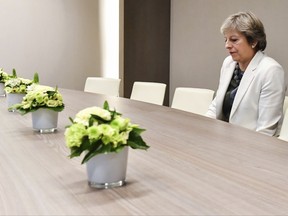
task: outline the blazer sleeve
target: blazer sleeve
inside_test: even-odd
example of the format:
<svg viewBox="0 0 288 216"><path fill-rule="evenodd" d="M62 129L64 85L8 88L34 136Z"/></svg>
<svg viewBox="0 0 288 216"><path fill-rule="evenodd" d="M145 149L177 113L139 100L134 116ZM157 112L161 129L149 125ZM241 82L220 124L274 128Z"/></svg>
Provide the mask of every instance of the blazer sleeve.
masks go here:
<svg viewBox="0 0 288 216"><path fill-rule="evenodd" d="M277 130L281 123L283 116L283 105L285 96L286 88L285 74L283 68L277 63L272 65L268 63L263 65L264 70L263 71L261 82L262 82L262 87L259 99L258 114L257 126L256 131L272 136L277 134Z"/></svg>
<svg viewBox="0 0 288 216"><path fill-rule="evenodd" d="M223 83L227 76L231 76L227 74L227 70L231 67L233 67L234 69L235 64L231 65L231 63L233 63L231 56L227 56L223 62L220 72L220 76L219 81L218 88L216 92L216 94L213 100L208 108L208 110L205 115L208 117L216 119L220 118L222 117L218 114L222 112L218 112L217 114L217 109L222 109L222 103L219 103L219 89L224 87L224 83ZM226 85L228 84L226 83L225 83ZM229 83L229 80L228 81Z"/></svg>
<svg viewBox="0 0 288 216"><path fill-rule="evenodd" d="M210 105L206 114L206 116L212 118L216 119L216 97L218 96L215 96L215 97Z"/></svg>

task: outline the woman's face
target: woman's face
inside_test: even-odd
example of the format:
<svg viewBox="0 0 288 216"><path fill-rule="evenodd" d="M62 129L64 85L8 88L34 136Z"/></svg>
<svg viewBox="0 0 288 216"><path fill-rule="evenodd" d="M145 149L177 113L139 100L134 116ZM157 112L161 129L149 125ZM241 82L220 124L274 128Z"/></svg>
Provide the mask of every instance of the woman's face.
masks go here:
<svg viewBox="0 0 288 216"><path fill-rule="evenodd" d="M255 54L255 50L253 49L251 44L249 44L246 38L243 34L236 30L229 30L231 31L227 31L224 35L225 39L225 47L228 51L231 56L232 56L233 60L239 63L240 69L244 71L247 67L251 60L254 56ZM256 45L255 43L253 46Z"/></svg>

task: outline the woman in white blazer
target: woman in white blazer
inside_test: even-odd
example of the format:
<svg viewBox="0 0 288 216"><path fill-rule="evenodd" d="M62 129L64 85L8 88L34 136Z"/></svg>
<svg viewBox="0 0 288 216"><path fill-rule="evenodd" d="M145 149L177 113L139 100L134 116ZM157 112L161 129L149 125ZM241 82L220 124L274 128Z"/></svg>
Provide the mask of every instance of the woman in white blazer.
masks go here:
<svg viewBox="0 0 288 216"><path fill-rule="evenodd" d="M252 12L239 12L228 17L224 22L221 28L221 32L224 36L225 40L225 47L228 51L230 55L224 61L221 70L219 85L216 95L208 109L207 116L218 119L272 136L276 136L281 126L283 115L283 104L286 90L285 75L284 71L280 64L273 59L267 56L263 53L267 43L263 24Z"/></svg>

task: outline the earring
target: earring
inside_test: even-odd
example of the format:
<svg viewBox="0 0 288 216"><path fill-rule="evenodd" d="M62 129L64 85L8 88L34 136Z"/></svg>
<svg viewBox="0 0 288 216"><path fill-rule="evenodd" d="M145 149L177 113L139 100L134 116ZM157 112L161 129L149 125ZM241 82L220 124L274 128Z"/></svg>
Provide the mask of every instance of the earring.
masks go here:
<svg viewBox="0 0 288 216"><path fill-rule="evenodd" d="M254 43L252 46L253 50L255 47Z"/></svg>

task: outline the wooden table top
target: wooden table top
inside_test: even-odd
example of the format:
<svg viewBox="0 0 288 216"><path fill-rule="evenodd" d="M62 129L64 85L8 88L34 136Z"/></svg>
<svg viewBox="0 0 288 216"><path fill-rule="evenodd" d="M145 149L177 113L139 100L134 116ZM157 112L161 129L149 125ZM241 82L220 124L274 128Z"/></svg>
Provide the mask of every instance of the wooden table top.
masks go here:
<svg viewBox="0 0 288 216"><path fill-rule="evenodd" d="M264 135L220 121L166 107L140 102L118 97L108 97L101 95L66 89L59 89L63 96L66 107L59 115L58 128L57 132L52 134L40 134L32 130L31 114L23 115L7 111L6 98L0 98L0 215L262 215L288 215L288 142ZM80 164L81 158L68 159L69 151L65 144L64 135L65 127L70 123L68 117L73 117L81 109L91 106L101 106L106 99L109 103L111 108L115 108L126 117L130 118L133 123L136 123L147 130L142 134L144 139L150 147L147 151L130 149L129 153L126 186L110 189L93 189L87 185L86 166Z"/></svg>

